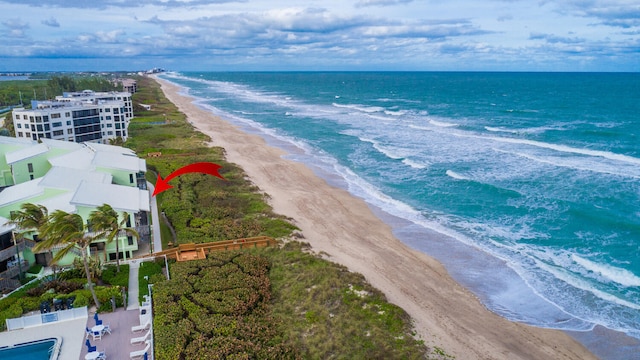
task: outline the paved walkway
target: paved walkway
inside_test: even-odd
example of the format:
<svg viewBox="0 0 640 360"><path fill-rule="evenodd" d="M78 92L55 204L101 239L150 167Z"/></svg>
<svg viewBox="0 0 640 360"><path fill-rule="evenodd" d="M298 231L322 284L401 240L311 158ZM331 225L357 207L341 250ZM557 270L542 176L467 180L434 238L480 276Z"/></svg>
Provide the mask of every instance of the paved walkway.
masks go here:
<svg viewBox="0 0 640 360"><path fill-rule="evenodd" d="M160 221L156 198L155 196L152 196L154 190L154 186L150 182L146 182L148 187L150 196L150 204L152 219L152 229L151 236L152 240L151 242L153 245L150 252L157 252L162 251L162 246L160 226Z"/></svg>
<svg viewBox="0 0 640 360"><path fill-rule="evenodd" d="M129 262L129 285L128 289L127 310L133 310L139 308L139 283L138 279L139 269L141 261L139 260L133 260Z"/></svg>

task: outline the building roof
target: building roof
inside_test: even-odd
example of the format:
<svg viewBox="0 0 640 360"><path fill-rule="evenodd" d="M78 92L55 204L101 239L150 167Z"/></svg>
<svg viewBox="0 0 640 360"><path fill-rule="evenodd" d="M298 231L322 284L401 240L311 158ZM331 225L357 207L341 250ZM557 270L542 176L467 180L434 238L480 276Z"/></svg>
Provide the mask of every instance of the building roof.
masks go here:
<svg viewBox="0 0 640 360"><path fill-rule="evenodd" d="M0 207L8 205L31 198L40 195L44 194L44 188L39 186L41 178L40 178L5 188L0 194Z"/></svg>
<svg viewBox="0 0 640 360"><path fill-rule="evenodd" d="M76 205L70 204L75 192L68 192L63 194L35 202L37 205L41 205L47 208L48 212L52 213L57 210L61 210L70 213L75 213L77 210L75 206Z"/></svg>
<svg viewBox="0 0 640 360"><path fill-rule="evenodd" d="M25 146L37 144L37 141L32 140L28 138L18 138L6 136L0 136L0 144L24 145L26 145Z"/></svg>
<svg viewBox="0 0 640 360"><path fill-rule="evenodd" d="M75 150L79 149L83 147L83 145L78 143L67 141L52 139L45 138L41 138L42 143L46 144L50 149L53 148L71 150Z"/></svg>
<svg viewBox="0 0 640 360"><path fill-rule="evenodd" d="M135 156L137 154L133 150L123 147L114 145L110 145L97 143L85 143L85 145L96 152L104 152L117 153L131 155Z"/></svg>
<svg viewBox="0 0 640 360"><path fill-rule="evenodd" d="M49 163L53 166L66 167L76 169L92 170L94 167L92 163L94 157L94 153L89 149L85 147L83 147L70 153L53 158L49 159Z"/></svg>
<svg viewBox="0 0 640 360"><path fill-rule="evenodd" d="M82 181L86 181L94 183L111 183L112 177L110 174L102 172L95 172L84 169L76 169L57 166L53 166L42 179L39 186L50 188L69 190L74 190L79 186Z"/></svg>
<svg viewBox="0 0 640 360"><path fill-rule="evenodd" d="M14 151L6 153L5 157L8 164L12 164L32 157L46 153L49 149L45 143L38 144Z"/></svg>
<svg viewBox="0 0 640 360"><path fill-rule="evenodd" d="M71 201L71 204L78 206L96 207L107 203L114 209L118 211L126 211L131 213L135 213L141 211L150 211L149 198L148 191L139 189L140 188L113 184L95 183L91 183L82 181Z"/></svg>
<svg viewBox="0 0 640 360"><path fill-rule="evenodd" d="M137 172L146 171L146 163L144 159L141 159L134 155L130 155L113 152L104 152L102 151L95 154L92 164L98 167L125 170Z"/></svg>

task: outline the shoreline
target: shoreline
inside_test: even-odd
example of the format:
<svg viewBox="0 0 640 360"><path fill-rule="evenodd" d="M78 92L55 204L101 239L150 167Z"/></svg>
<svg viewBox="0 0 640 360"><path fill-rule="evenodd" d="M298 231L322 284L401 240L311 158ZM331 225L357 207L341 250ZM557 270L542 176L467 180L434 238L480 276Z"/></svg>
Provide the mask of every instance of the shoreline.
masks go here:
<svg viewBox="0 0 640 360"><path fill-rule="evenodd" d="M364 275L368 282L383 292L389 301L403 308L413 319L415 329L421 339L430 347L437 346L459 359L597 359L583 345L563 331L539 328L509 321L485 309L476 296L456 282L438 261L405 245L395 237L390 226L383 222L364 201L351 195L347 191L331 186L303 164L284 159L285 151L269 146L261 137L241 131L237 127L194 104L192 98L179 94L181 88L165 80L152 76L159 83L166 97L176 105L197 129L211 137L211 144L225 149L227 160L240 166L255 185L271 197L270 202L275 212L291 218L316 253L323 253L328 260L347 266L350 270Z"/></svg>

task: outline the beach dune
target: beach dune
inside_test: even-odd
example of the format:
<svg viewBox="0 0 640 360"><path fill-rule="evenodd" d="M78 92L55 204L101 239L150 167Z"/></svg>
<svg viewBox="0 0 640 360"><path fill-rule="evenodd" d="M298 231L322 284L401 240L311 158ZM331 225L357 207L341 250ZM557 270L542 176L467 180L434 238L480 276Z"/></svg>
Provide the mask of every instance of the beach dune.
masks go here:
<svg viewBox="0 0 640 360"><path fill-rule="evenodd" d="M442 265L431 257L411 249L394 237L390 227L377 217L363 200L356 198L345 191L331 186L302 164L283 159L284 151L267 145L259 136L245 133L229 123L192 103L193 99L180 94L180 87L154 76L161 85L166 97L187 115L188 119L197 129L211 137L211 145L225 148L227 160L241 166L253 183L270 196L270 202L276 213L291 217L315 252L325 254L327 258L365 276L368 282L383 292L389 301L403 308L413 319L416 332L428 346L438 346L457 359L483 359L597 359L583 346L563 331L538 328L509 321L487 310L474 295L452 279Z"/></svg>

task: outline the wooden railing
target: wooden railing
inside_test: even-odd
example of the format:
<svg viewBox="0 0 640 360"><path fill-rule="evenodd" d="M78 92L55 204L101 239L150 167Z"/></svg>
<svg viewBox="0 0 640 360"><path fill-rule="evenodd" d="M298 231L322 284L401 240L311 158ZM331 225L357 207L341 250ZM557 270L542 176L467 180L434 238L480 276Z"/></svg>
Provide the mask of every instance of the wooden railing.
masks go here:
<svg viewBox="0 0 640 360"><path fill-rule="evenodd" d="M276 240L270 237L264 236L259 237L244 238L206 243L192 244L182 244L177 247L148 255L142 256L140 257L162 257L167 256L167 258L176 259L180 259L180 255L189 252L194 252L202 254L206 257L207 254L214 252L257 248L271 246L277 244Z"/></svg>

